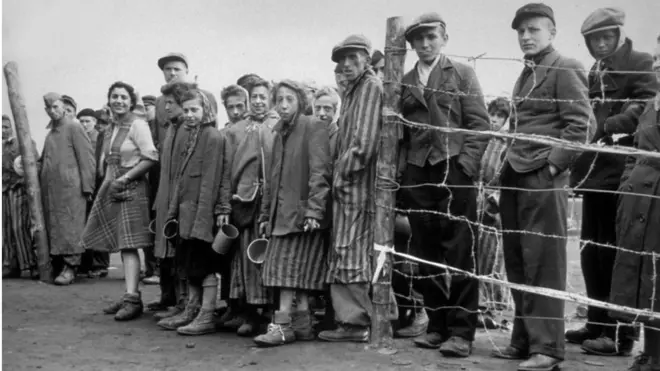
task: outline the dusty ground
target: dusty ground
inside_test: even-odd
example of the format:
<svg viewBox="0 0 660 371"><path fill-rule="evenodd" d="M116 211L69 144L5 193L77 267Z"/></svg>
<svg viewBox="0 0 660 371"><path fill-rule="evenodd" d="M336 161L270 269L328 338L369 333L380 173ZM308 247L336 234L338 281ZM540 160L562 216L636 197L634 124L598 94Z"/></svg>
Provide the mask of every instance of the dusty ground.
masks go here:
<svg viewBox="0 0 660 371"><path fill-rule="evenodd" d="M181 337L174 333L159 330L149 314L131 323L119 323L99 311L104 305L121 294L121 273L119 259L113 256L113 266L117 267L107 279L82 281L69 287L61 288L27 280L7 280L3 282L3 354L2 358L4 370L256 370L471 370L475 371L496 370L515 370L516 363L494 360L488 356L494 345L505 347L509 334L505 332L479 333L473 356L466 360L443 359L438 352L417 349L408 341L397 341L398 352L393 355L382 354L358 344L301 343L272 349L256 349L250 339L239 338L231 334L218 334L192 338ZM569 345L564 370L624 370L631 359L588 357L582 354L578 347ZM581 293L583 286L576 246L574 242L571 246L570 288ZM158 294L157 287L149 286L144 289L146 301L154 300ZM574 313L575 305L567 304L567 313ZM571 320L566 327L576 327L580 324Z"/></svg>

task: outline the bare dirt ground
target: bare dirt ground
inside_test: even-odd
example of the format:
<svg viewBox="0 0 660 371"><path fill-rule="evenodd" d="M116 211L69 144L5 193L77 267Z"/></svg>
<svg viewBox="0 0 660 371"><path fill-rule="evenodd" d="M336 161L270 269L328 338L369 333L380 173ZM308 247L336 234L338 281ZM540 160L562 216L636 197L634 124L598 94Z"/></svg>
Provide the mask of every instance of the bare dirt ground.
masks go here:
<svg viewBox="0 0 660 371"><path fill-rule="evenodd" d="M71 286L63 288L26 280L3 280L3 301L2 305L3 349L2 358L4 370L137 370L357 370L515 370L517 363L491 359L489 354L493 346L506 346L510 334L505 331L478 332L474 355L467 360L445 359L438 352L414 348L409 340L396 340L397 353L391 355L381 354L360 344L299 343L271 349L255 349L251 340L224 333L191 338L160 330L149 313L134 322L120 323L101 313L101 307L122 294L121 267L118 257L113 257L111 264L119 269L112 270L109 278L98 280L82 280ZM625 370L631 358L603 358L583 355L577 346L569 345L563 370L587 371L608 370ZM576 242L570 245L569 287L571 291L583 292L583 286ZM157 298L159 289L155 286L144 287L144 300L148 302ZM576 305L568 303L566 313L573 314ZM571 320L566 328L578 327L580 323Z"/></svg>

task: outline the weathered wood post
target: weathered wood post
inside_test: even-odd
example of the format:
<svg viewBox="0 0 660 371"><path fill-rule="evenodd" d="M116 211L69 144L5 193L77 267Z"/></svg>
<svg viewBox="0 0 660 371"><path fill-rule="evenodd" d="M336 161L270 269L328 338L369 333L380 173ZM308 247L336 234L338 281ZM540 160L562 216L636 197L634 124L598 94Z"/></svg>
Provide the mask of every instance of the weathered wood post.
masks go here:
<svg viewBox="0 0 660 371"><path fill-rule="evenodd" d="M406 50L406 43L404 35L404 23L402 17L387 18L387 33L384 53L385 57L384 78L383 117L383 126L381 132L379 153L377 163L377 174L375 227L375 242L377 246L373 263L375 275L373 282L373 294L372 298L374 311L372 318L371 345L375 347L391 348L393 344L390 318L391 309L394 303L390 294L392 290L392 255L382 251L383 247L394 247L395 205L395 196L396 188L391 181L396 179L398 162L400 123L391 113L398 112Z"/></svg>
<svg viewBox="0 0 660 371"><path fill-rule="evenodd" d="M14 62L9 62L3 67L8 90L8 96L15 123L16 134L22 159L32 225L32 229L37 247L37 255L40 278L43 282L52 282L50 256L48 240L43 213L40 185L38 175L37 159L34 154L38 152L33 143L25 106L25 102L22 94L18 72L18 65Z"/></svg>

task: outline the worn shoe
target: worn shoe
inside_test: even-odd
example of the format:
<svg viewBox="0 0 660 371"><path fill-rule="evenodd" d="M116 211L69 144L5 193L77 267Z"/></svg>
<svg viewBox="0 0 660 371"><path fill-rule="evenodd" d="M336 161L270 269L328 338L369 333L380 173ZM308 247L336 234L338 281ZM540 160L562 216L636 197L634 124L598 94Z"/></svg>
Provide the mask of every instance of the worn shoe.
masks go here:
<svg viewBox="0 0 660 371"><path fill-rule="evenodd" d="M163 329L172 331L176 330L180 327L186 326L192 322L197 316L201 308L197 305L188 304L183 311L179 314L171 317L165 318L158 322L157 325Z"/></svg>
<svg viewBox="0 0 660 371"><path fill-rule="evenodd" d="M195 336L213 333L216 332L216 328L215 323L213 316L213 310L205 309L200 309L198 314L193 321L186 325L181 327L177 328L177 333L181 335Z"/></svg>
<svg viewBox="0 0 660 371"><path fill-rule="evenodd" d="M160 282L159 276L151 275L153 276L144 277L146 278L142 279L142 283L146 285L158 285Z"/></svg>
<svg viewBox="0 0 660 371"><path fill-rule="evenodd" d="M500 326L496 321L493 315L489 312L485 313L482 313L478 314L476 327L490 330L494 330L499 328Z"/></svg>
<svg viewBox="0 0 660 371"><path fill-rule="evenodd" d="M427 332L429 320L426 310L422 309L422 310L416 313L412 323L408 326L400 329L395 332L394 336L398 338L411 338L418 337Z"/></svg>
<svg viewBox="0 0 660 371"><path fill-rule="evenodd" d="M594 339L598 338L600 334L595 334L585 326L578 329L566 331L565 336L567 342L580 345L584 343L585 340Z"/></svg>
<svg viewBox="0 0 660 371"><path fill-rule="evenodd" d="M169 307L174 305L176 304L171 302L159 300L147 304L146 307L148 311L156 312L160 312L168 310Z"/></svg>
<svg viewBox="0 0 660 371"><path fill-rule="evenodd" d="M252 318L246 318L244 322L238 327L237 331L237 335L243 337L249 337L254 335L258 329L259 327L258 320L257 322L256 317Z"/></svg>
<svg viewBox="0 0 660 371"><path fill-rule="evenodd" d="M65 266L62 271L55 280L54 283L55 285L64 286L72 284L75 278L75 274L74 270L70 267L69 266Z"/></svg>
<svg viewBox="0 0 660 371"><path fill-rule="evenodd" d="M527 360L519 364L518 371L552 371L558 368L562 361L558 359L546 355L540 354L534 354Z"/></svg>
<svg viewBox="0 0 660 371"><path fill-rule="evenodd" d="M336 330L327 331L323 331L318 335L319 339L326 341L333 342L367 342L369 339L369 329L365 327L344 325L339 325Z"/></svg>
<svg viewBox="0 0 660 371"><path fill-rule="evenodd" d="M301 341L308 341L315 340L316 337L314 331L312 317L309 311L297 311L292 314L291 325L295 335L295 339Z"/></svg>
<svg viewBox="0 0 660 371"><path fill-rule="evenodd" d="M233 314L231 314L232 316L226 321L221 321L222 326L228 329L238 330L246 321L246 317L244 315L240 314L233 316Z"/></svg>
<svg viewBox="0 0 660 371"><path fill-rule="evenodd" d="M446 340L440 333L435 332L431 332L420 336L414 340L414 344L420 348L431 349L438 349L442 343Z"/></svg>
<svg viewBox="0 0 660 371"><path fill-rule="evenodd" d="M114 315L115 314L120 310L124 303L123 300L123 296L122 298L103 309L103 313L110 315Z"/></svg>
<svg viewBox="0 0 660 371"><path fill-rule="evenodd" d="M472 342L457 336L451 336L447 341L443 342L439 348L439 351L443 356L448 357L466 358L471 354L472 348Z"/></svg>
<svg viewBox="0 0 660 371"><path fill-rule="evenodd" d="M173 317L182 313L185 308L180 307L182 306L177 305L167 309L166 311L158 312L154 313L153 317L159 321L164 319Z"/></svg>
<svg viewBox="0 0 660 371"><path fill-rule="evenodd" d="M127 321L135 319L142 315L143 311L143 304L141 299L141 295L139 292L136 294L125 294L123 300L123 305L115 315L114 319L117 321Z"/></svg>
<svg viewBox="0 0 660 371"><path fill-rule="evenodd" d="M591 355L608 356L628 356L631 354L634 343L629 340L619 341L618 347L614 340L608 337L602 336L596 339L589 339L584 341L581 348L584 352Z"/></svg>
<svg viewBox="0 0 660 371"><path fill-rule="evenodd" d="M660 371L660 365L652 365L650 356L643 353L640 353L634 360L632 365L626 371Z"/></svg>
<svg viewBox="0 0 660 371"><path fill-rule="evenodd" d="M258 336L253 339L256 344L261 347L269 347L282 345L291 343L297 340L292 324L292 318L288 312L276 311L273 316L273 322L268 325L266 333Z"/></svg>
<svg viewBox="0 0 660 371"><path fill-rule="evenodd" d="M495 358L510 360L520 360L529 358L528 352L519 349L512 346L508 346L503 349L497 349L492 351L491 356Z"/></svg>

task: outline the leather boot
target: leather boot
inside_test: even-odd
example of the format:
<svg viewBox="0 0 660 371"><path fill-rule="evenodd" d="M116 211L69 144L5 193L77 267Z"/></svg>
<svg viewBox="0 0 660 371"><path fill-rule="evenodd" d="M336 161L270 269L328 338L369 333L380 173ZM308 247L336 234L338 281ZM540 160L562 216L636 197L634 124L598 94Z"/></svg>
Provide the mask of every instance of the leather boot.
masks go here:
<svg viewBox="0 0 660 371"><path fill-rule="evenodd" d="M103 309L103 313L110 315L114 315L115 314L120 310L124 303L123 301L123 297Z"/></svg>
<svg viewBox="0 0 660 371"><path fill-rule="evenodd" d="M295 336L296 340L303 341L308 341L315 340L316 336L315 337L313 326L312 317L309 311L297 311L292 314L291 328L292 326Z"/></svg>
<svg viewBox="0 0 660 371"><path fill-rule="evenodd" d="M61 272L56 279L55 278L54 284L60 286L64 286L72 284L75 278L75 272L73 268L67 265L65 265Z"/></svg>
<svg viewBox="0 0 660 371"><path fill-rule="evenodd" d="M193 321L186 325L181 327L177 328L177 333L181 335L185 335L194 336L208 334L216 332L216 328L214 318L214 310L210 309L200 309L198 314Z"/></svg>
<svg viewBox="0 0 660 371"><path fill-rule="evenodd" d="M266 334L260 335L254 338L254 342L261 347L272 347L287 344L296 341L296 336L292 327L292 319L289 312L276 311L273 317L273 322L268 325L268 330Z"/></svg>
<svg viewBox="0 0 660 371"><path fill-rule="evenodd" d="M355 326L340 324L336 330L326 331L319 333L318 337L322 340L332 342L367 342L369 339L369 330L367 327Z"/></svg>
<svg viewBox="0 0 660 371"><path fill-rule="evenodd" d="M123 300L123 305L115 315L115 321L127 321L135 319L139 317L143 312L143 304L141 298L141 294L138 290L138 293L134 294L125 294Z"/></svg>
<svg viewBox="0 0 660 371"><path fill-rule="evenodd" d="M425 310L421 308L421 310L415 313L415 316L412 322L409 326L402 328L396 331L394 335L399 338L414 338L426 333L428 327L429 319Z"/></svg>
<svg viewBox="0 0 660 371"><path fill-rule="evenodd" d="M258 331L259 325L259 316L257 312L255 307L250 307L246 309L247 313L245 315L245 322L238 328L237 333L238 336L247 337L252 336Z"/></svg>
<svg viewBox="0 0 660 371"><path fill-rule="evenodd" d="M167 330L176 330L180 327L187 325L193 321L197 316L201 306L201 301L199 296L191 295L189 298L185 308L180 314L164 319L158 322L158 326Z"/></svg>

